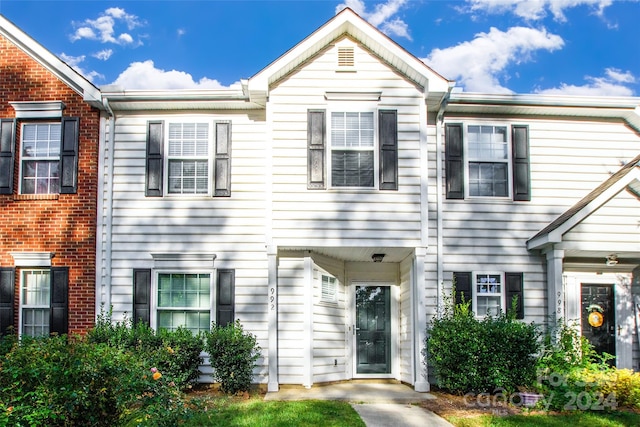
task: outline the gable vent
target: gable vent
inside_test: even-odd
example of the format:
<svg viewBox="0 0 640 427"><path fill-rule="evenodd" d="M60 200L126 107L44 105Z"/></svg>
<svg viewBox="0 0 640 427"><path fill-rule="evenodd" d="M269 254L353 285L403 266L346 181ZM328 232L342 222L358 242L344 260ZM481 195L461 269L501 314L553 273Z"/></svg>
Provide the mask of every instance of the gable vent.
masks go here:
<svg viewBox="0 0 640 427"><path fill-rule="evenodd" d="M338 50L338 67L354 67L354 47L339 47Z"/></svg>

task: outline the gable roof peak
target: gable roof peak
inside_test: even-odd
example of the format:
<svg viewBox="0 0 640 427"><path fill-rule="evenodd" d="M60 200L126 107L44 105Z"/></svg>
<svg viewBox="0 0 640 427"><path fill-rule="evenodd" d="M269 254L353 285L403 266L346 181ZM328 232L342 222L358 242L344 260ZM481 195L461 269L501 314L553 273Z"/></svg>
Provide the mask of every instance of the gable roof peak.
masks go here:
<svg viewBox="0 0 640 427"><path fill-rule="evenodd" d="M342 37L348 36L381 58L389 65L399 71L407 78L423 88L426 98L430 95L439 101L444 94L448 92L452 82L440 75L360 16L348 6L342 10L304 39L248 80L248 89L251 100L263 105L266 101L271 85L292 73L302 64L311 59L323 49Z"/></svg>

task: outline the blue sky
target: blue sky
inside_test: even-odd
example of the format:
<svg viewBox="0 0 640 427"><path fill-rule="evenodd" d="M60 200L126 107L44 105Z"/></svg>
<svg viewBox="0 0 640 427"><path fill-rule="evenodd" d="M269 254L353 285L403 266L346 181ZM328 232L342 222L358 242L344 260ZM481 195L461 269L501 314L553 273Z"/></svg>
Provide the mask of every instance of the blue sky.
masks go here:
<svg viewBox="0 0 640 427"><path fill-rule="evenodd" d="M306 37L347 5L408 51L468 92L503 93L549 93L595 96L640 96L640 1L586 0L376 0L207 1L54 1L0 0L0 13L99 87L114 84L129 89L180 89L228 87L255 74Z"/></svg>

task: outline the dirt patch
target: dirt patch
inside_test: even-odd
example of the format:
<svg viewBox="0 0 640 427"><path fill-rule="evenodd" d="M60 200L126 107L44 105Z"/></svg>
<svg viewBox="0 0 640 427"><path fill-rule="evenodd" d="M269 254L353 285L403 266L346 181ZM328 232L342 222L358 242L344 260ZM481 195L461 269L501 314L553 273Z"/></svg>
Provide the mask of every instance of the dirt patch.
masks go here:
<svg viewBox="0 0 640 427"><path fill-rule="evenodd" d="M503 396L484 396L468 395L462 396L450 394L439 391L431 391L430 394L437 398L423 401L420 406L443 417L455 416L456 417L471 417L479 415L488 414L503 416L520 414L525 411L522 407L508 404Z"/></svg>

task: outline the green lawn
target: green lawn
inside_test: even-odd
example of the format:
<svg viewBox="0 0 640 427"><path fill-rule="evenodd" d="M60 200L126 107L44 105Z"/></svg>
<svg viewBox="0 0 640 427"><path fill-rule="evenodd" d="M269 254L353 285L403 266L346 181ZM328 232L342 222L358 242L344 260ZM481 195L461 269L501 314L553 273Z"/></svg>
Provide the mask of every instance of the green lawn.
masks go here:
<svg viewBox="0 0 640 427"><path fill-rule="evenodd" d="M591 412L578 412L576 413L556 415L516 415L504 417L489 415L480 415L468 418L454 417L448 417L447 420L457 427L566 427L570 426L589 427L634 427L640 425L640 414L624 412L601 413Z"/></svg>
<svg viewBox="0 0 640 427"><path fill-rule="evenodd" d="M197 404L200 409L195 417L191 419L185 425L189 427L213 426L236 427L244 426L249 427L259 426L264 427L288 426L305 427L365 427L365 425L353 408L347 402L325 401L266 401L255 399L244 401L236 401L218 398L210 400L202 400Z"/></svg>

